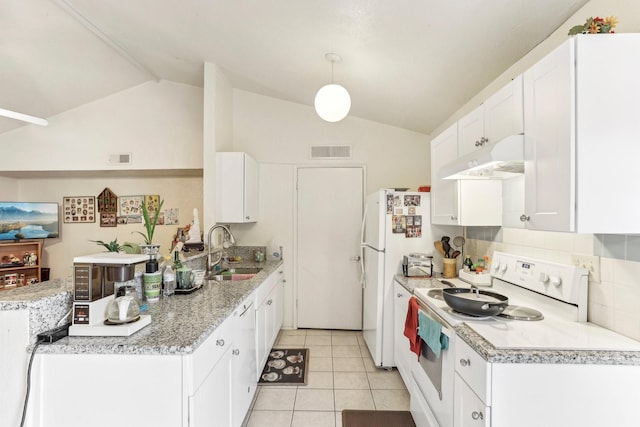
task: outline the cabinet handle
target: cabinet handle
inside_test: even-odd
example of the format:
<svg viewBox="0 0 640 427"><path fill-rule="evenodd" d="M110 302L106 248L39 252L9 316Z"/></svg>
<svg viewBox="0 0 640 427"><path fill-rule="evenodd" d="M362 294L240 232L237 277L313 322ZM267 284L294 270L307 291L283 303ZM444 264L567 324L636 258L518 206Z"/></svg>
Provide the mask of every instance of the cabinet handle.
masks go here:
<svg viewBox="0 0 640 427"><path fill-rule="evenodd" d="M454 215L450 216L450 219L453 220L457 220L457 216L452 216Z"/></svg>
<svg viewBox="0 0 640 427"><path fill-rule="evenodd" d="M266 304L268 305L272 305L273 301L271 298L270 300L268 300Z"/></svg>
<svg viewBox="0 0 640 427"><path fill-rule="evenodd" d="M398 298L401 298L402 296L401 292L400 294L399 292L397 295Z"/></svg>
<svg viewBox="0 0 640 427"><path fill-rule="evenodd" d="M475 146L478 147L481 145L480 141L475 141Z"/></svg>
<svg viewBox="0 0 640 427"><path fill-rule="evenodd" d="M223 339L219 339L216 341L216 345L219 346L224 346L225 344L225 340Z"/></svg>
<svg viewBox="0 0 640 427"><path fill-rule="evenodd" d="M530 216L523 214L520 217L520 221L522 222L526 222L530 220Z"/></svg>
<svg viewBox="0 0 640 427"><path fill-rule="evenodd" d="M250 216L246 216L245 219L250 220Z"/></svg>
<svg viewBox="0 0 640 427"><path fill-rule="evenodd" d="M248 306L246 306L244 310L239 316L240 317L241 317L252 307L253 303L252 301Z"/></svg>
<svg viewBox="0 0 640 427"><path fill-rule="evenodd" d="M485 145L484 144L489 142L489 139L483 136L480 141L481 141L481 145Z"/></svg>
<svg viewBox="0 0 640 427"><path fill-rule="evenodd" d="M469 359L460 359L460 362L461 366L465 367L470 366L471 363Z"/></svg>
<svg viewBox="0 0 640 427"><path fill-rule="evenodd" d="M473 420L483 420L483 412L473 411L471 415Z"/></svg>
<svg viewBox="0 0 640 427"><path fill-rule="evenodd" d="M238 356L240 354L240 350L238 349L234 349L233 351L232 349L232 354L236 356Z"/></svg>

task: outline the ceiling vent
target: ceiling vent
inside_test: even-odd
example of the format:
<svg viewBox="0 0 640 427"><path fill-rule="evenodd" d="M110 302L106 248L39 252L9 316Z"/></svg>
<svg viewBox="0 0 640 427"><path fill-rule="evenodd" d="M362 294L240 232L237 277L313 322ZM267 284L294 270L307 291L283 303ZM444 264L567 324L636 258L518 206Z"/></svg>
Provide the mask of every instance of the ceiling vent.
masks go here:
<svg viewBox="0 0 640 427"><path fill-rule="evenodd" d="M351 151L352 146L310 146L310 159L351 159L352 156Z"/></svg>
<svg viewBox="0 0 640 427"><path fill-rule="evenodd" d="M113 154L109 155L109 164L131 164L131 153L126 153L122 154Z"/></svg>

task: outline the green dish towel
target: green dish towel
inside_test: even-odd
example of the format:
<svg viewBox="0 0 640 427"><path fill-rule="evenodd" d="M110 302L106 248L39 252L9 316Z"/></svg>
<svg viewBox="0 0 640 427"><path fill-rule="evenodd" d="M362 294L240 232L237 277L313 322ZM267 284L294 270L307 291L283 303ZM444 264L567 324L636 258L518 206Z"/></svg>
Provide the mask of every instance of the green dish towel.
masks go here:
<svg viewBox="0 0 640 427"><path fill-rule="evenodd" d="M442 350L446 350L448 347L449 340L447 336L442 333L442 326L436 321L432 319L420 310L418 313L418 335L427 345L432 350L436 357L440 356Z"/></svg>

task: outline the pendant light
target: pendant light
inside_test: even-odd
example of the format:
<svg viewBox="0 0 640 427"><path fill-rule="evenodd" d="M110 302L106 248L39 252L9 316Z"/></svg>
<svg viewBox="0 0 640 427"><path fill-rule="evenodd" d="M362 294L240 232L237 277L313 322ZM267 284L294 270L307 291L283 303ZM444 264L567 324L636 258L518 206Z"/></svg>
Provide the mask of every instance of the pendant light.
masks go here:
<svg viewBox="0 0 640 427"><path fill-rule="evenodd" d="M48 120L44 119L33 116L4 109L0 109L0 116L2 116L26 122L43 126L48 126Z"/></svg>
<svg viewBox="0 0 640 427"><path fill-rule="evenodd" d="M349 112L351 104L350 96L348 92L344 87L333 82L333 73L334 63L339 62L343 59L338 55L333 53L324 54L326 59L331 62L331 83L320 88L315 97L314 103L317 114L324 120L330 122L337 122L345 118Z"/></svg>

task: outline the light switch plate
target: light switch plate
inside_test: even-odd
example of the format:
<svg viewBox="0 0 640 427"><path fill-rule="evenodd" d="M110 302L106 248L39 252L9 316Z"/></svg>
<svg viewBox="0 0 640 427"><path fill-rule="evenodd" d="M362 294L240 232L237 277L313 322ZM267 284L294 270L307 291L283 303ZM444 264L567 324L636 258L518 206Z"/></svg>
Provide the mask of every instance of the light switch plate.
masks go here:
<svg viewBox="0 0 640 427"><path fill-rule="evenodd" d="M598 256L578 254L572 254L572 260L573 264L579 267L587 269L589 272L590 280L597 282L600 282L601 278L600 269L600 257Z"/></svg>

